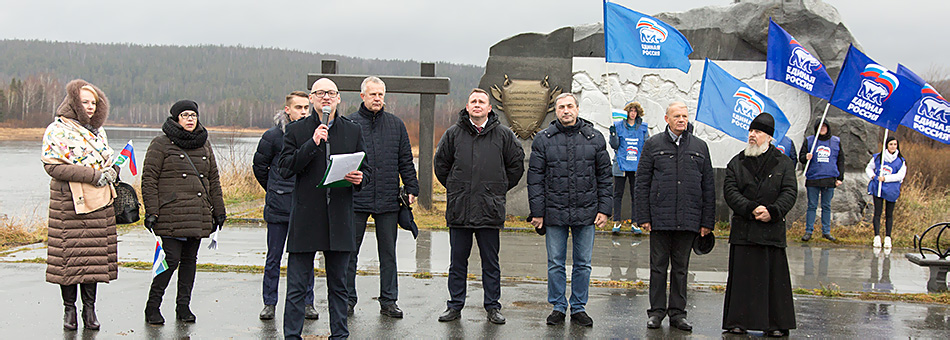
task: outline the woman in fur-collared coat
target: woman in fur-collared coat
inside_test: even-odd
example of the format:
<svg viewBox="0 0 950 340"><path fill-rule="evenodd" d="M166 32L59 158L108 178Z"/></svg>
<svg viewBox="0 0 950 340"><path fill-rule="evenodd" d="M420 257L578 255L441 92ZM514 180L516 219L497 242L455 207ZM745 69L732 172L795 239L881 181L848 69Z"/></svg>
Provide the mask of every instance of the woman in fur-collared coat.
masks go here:
<svg viewBox="0 0 950 340"><path fill-rule="evenodd" d="M112 203L115 193L113 184L117 177L117 168L113 164L113 149L109 147L106 133L102 126L108 115L108 101L103 92L85 80L77 79L66 84L66 97L55 113L55 118L44 134L42 155L45 171L51 176L48 236L48 251L46 281L60 285L65 308L64 328L71 331L77 329L77 291L81 291L83 324L86 329L100 329L94 307L97 284L117 279L117 237L114 209Z"/></svg>

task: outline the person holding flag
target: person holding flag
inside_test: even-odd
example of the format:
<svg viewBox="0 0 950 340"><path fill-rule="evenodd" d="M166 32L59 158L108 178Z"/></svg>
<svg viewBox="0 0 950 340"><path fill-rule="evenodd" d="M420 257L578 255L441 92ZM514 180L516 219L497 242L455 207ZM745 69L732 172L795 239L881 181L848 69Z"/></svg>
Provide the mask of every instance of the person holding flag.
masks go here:
<svg viewBox="0 0 950 340"><path fill-rule="evenodd" d="M823 237L833 242L838 240L831 233L830 227L831 219L831 201L834 195L835 188L843 183L845 158L842 150L840 137L831 135L828 121L815 123L816 135L808 135L799 153L799 161L804 164L810 164L806 169L805 174L806 180L805 184L808 202L808 206L806 214L806 231L800 240L808 242L811 238L816 218L817 209L820 200L822 231Z"/></svg>
<svg viewBox="0 0 950 340"><path fill-rule="evenodd" d="M630 102L623 108L627 114L624 120L615 121L609 129L609 142L615 153L612 168L612 174L614 179L613 214L614 225L612 230L615 234L621 230L622 223L621 210L623 197L625 189L625 184L629 184L632 199L640 151L649 136L648 125L643 120L644 110L639 102ZM635 234L643 234L635 219L631 226L631 231ZM636 202L631 199L631 218L635 218Z"/></svg>
<svg viewBox="0 0 950 340"><path fill-rule="evenodd" d="M893 224L893 214L895 203L900 195L901 185L907 171L905 159L899 152L899 141L894 137L890 137L885 141L886 148L879 153L873 155L866 167L865 171L870 180L868 186L868 194L872 196L874 208L872 223L874 228L874 237L872 242L873 248L880 248L882 244L880 229L880 222L883 209L886 213L886 233L883 240L883 248L888 249L892 248L891 235Z"/></svg>

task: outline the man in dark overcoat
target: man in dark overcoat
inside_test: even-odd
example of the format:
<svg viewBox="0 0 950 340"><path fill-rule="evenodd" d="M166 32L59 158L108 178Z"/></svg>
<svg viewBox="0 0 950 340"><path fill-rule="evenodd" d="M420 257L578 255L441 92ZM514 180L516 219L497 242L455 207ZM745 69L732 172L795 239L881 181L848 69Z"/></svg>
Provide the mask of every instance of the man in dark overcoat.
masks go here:
<svg viewBox="0 0 950 340"><path fill-rule="evenodd" d="M795 329L795 316L786 250L786 229L785 216L795 204L797 195L797 182L794 170L794 162L770 143L774 130L774 119L769 113L762 113L751 122L748 144L745 150L734 156L727 166L723 190L725 201L732 210L727 288L725 296L722 327L730 333L745 334L749 329L765 331L768 336L787 336L790 329Z"/></svg>
<svg viewBox="0 0 950 340"><path fill-rule="evenodd" d="M340 102L339 92L335 82L322 77L313 84L309 98L311 109L309 116L287 126L279 162L281 175L285 177L296 176L287 245L289 256L287 268L287 292L284 315L284 337L299 339L303 327L304 311L304 301L308 277L313 275L313 262L316 251L322 251L325 258L331 338L348 337L347 320L347 293L345 283L345 272L350 253L356 250L353 232L353 192L360 189L365 167L348 173L344 179L353 185L328 188L318 187L324 177L330 154L344 154L364 151L360 126L345 116L337 115L336 107ZM322 110L329 108L329 116L324 123Z"/></svg>

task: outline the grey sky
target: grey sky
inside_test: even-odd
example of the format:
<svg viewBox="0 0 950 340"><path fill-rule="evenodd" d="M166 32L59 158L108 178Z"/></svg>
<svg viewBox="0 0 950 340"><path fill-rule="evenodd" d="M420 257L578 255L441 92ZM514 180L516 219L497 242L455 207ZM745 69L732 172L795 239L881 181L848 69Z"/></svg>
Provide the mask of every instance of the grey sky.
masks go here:
<svg viewBox="0 0 950 340"><path fill-rule="evenodd" d="M38 39L42 40L174 45L214 44L273 47L371 58L437 61L484 65L491 44L521 32L548 32L561 27L602 21L602 0L544 1L497 0L468 1L434 0L255 1L245 0L217 1L180 0L138 1L119 0L49 1L0 0L0 39ZM950 10L950 2L943 0L832 0L844 21L870 57L893 69L899 61L922 75L928 75L935 67L946 71L941 56L950 54L950 44L938 44L940 32L950 32L950 21L945 16ZM708 5L728 5L732 0L668 0L664 1L614 0L621 4L643 13L675 12Z"/></svg>

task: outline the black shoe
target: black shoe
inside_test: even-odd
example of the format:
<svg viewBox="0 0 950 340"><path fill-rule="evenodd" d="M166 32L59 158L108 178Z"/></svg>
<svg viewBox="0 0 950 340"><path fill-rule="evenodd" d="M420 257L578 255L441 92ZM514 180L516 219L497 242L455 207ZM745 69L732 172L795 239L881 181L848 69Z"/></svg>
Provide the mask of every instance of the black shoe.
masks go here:
<svg viewBox="0 0 950 340"><path fill-rule="evenodd" d="M693 327L692 326L687 320L685 317L681 317L683 318L671 319L670 322L671 326L684 331L691 332Z"/></svg>
<svg viewBox="0 0 950 340"><path fill-rule="evenodd" d="M766 336L771 337L785 337L789 335L789 331L787 330L771 330L773 331L769 331L765 332Z"/></svg>
<svg viewBox="0 0 950 340"><path fill-rule="evenodd" d="M729 329L724 332L725 333L733 334L738 335L742 335L747 334L747 331L739 327L736 327Z"/></svg>
<svg viewBox="0 0 950 340"><path fill-rule="evenodd" d="M348 304L347 311L347 315L349 316L353 316L355 312L355 304Z"/></svg>
<svg viewBox="0 0 950 340"><path fill-rule="evenodd" d="M575 313L571 314L571 322L578 325L588 327L592 327L593 323L592 319L589 316L585 311Z"/></svg>
<svg viewBox="0 0 950 340"><path fill-rule="evenodd" d="M160 309L157 307L151 308L146 306L145 313L145 319L148 324L157 325L164 324L165 320L161 314Z"/></svg>
<svg viewBox="0 0 950 340"><path fill-rule="evenodd" d="M444 322L456 320L460 319L461 315L461 310L459 309L454 309L450 307L449 307L439 316L438 320L441 322Z"/></svg>
<svg viewBox="0 0 950 340"><path fill-rule="evenodd" d="M661 327L661 323L663 318L658 316L650 316L647 323L647 327L650 329L657 329Z"/></svg>
<svg viewBox="0 0 950 340"><path fill-rule="evenodd" d="M507 322L506 321L505 317L501 314L499 309L495 308L487 310L487 317L490 322L494 324L504 324Z"/></svg>
<svg viewBox="0 0 950 340"><path fill-rule="evenodd" d="M823 234L822 237L832 242L837 242L837 239L829 233L825 233L827 234Z"/></svg>
<svg viewBox="0 0 950 340"><path fill-rule="evenodd" d="M77 309L75 305L66 305L64 311L64 319L63 328L66 330L75 330L78 328L77 313Z"/></svg>
<svg viewBox="0 0 950 340"><path fill-rule="evenodd" d="M196 317L190 310L189 305L178 305L176 309L176 319L183 322L189 323L193 323L196 321Z"/></svg>
<svg viewBox="0 0 950 340"><path fill-rule="evenodd" d="M805 233L801 238L802 241L805 242L809 241L812 237L812 234L810 233Z"/></svg>
<svg viewBox="0 0 950 340"><path fill-rule="evenodd" d="M380 314L393 318L403 318L403 311L394 303L386 305L381 305L380 310Z"/></svg>
<svg viewBox="0 0 950 340"><path fill-rule="evenodd" d="M565 313L558 311L554 310L556 311L552 311L550 315L546 318L546 324L549 325L556 325L563 324L566 316Z"/></svg>
<svg viewBox="0 0 950 340"><path fill-rule="evenodd" d="M319 319L319 315L317 311L313 305L312 304L310 305L306 305L305 308L305 319L310 320L315 320Z"/></svg>
<svg viewBox="0 0 950 340"><path fill-rule="evenodd" d="M100 324L95 313L94 306L90 305L91 306L84 306L82 313L82 317L83 321L84 329L95 330L100 330Z"/></svg>
<svg viewBox="0 0 950 340"><path fill-rule="evenodd" d="M274 319L275 315L275 305L265 305L263 309L260 313L259 318L261 320L270 320Z"/></svg>

